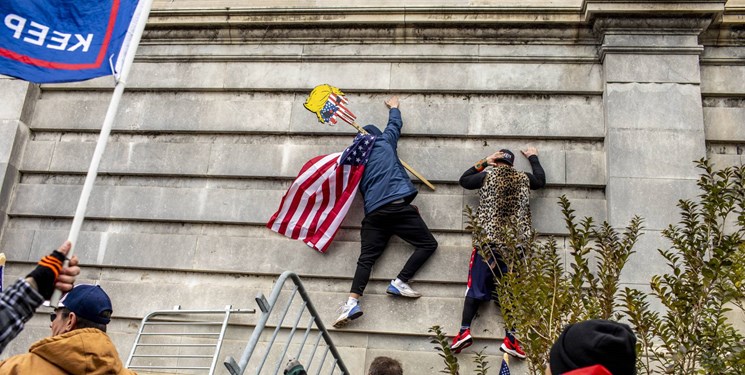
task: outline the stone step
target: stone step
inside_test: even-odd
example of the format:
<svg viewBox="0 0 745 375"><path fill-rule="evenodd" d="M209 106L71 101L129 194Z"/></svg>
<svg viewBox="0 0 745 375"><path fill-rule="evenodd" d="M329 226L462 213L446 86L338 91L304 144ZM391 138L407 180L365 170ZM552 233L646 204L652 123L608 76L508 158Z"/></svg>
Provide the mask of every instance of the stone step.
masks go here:
<svg viewBox="0 0 745 375"><path fill-rule="evenodd" d="M601 96L481 94L475 93L430 95L405 92L401 105L404 124L404 139L413 136L436 137L483 137L512 138L516 137L588 139L601 140L604 136L602 101ZM317 118L303 107L310 89L304 89L298 92L210 92L176 91L161 92L139 91L129 88L124 95L113 128L114 132L130 132L236 134L266 133L273 134L354 134L353 128L344 124L329 126L318 123ZM35 130L86 131L98 132L110 100L109 92L81 91L44 91L34 110L29 126ZM348 92L350 106L362 124L373 123L383 127L387 122L387 112L382 104L389 93Z"/></svg>
<svg viewBox="0 0 745 375"><path fill-rule="evenodd" d="M168 309L179 304L184 309L221 308L226 305L231 305L235 308L258 308L253 298L262 292L268 299L277 277L211 274L188 272L148 270L144 271L90 267L84 267L76 283L99 283L112 299L115 318L140 319L150 311ZM396 297L384 294L390 279L371 281L360 303L365 315L338 331L343 332L417 336L428 337L428 329L434 325L441 325L446 332L455 332L460 325L465 284L465 277L462 283L448 285L429 282L413 282L412 286L418 289L424 296L418 299ZM327 278L308 278L303 278L304 285L321 318L329 328L339 314L338 309L347 299L350 281ZM475 337L498 338L505 334L501 317L494 303L484 303L472 327ZM10 264L5 281L11 283L32 269L31 265ZM297 295L282 326L288 327L301 312L298 306L301 297ZM276 308L283 312L289 297L292 283L288 282ZM235 318L234 322L245 325L253 325L258 321L258 315L243 315ZM271 326L276 326L279 317L273 314L267 323ZM308 321L302 318L300 326L305 327Z"/></svg>
<svg viewBox="0 0 745 375"><path fill-rule="evenodd" d="M257 189L231 189L215 187L188 188L136 186L99 186L92 192L86 217L92 219L147 221L225 223L251 225L264 225L276 210L286 187L277 185L273 190ZM69 218L73 213L82 187L73 185L42 185L22 183L17 185L15 197L8 210L10 216ZM460 188L457 193L445 194L422 191L415 201L426 223L432 230L459 231L464 230L463 209L467 206L476 207L479 198L472 194L465 195ZM566 230L556 198L533 198L531 202L535 228L540 234L563 234ZM598 222L606 218L606 201L599 199L571 199L579 217L592 215ZM354 203L342 225L356 227L363 217L362 203Z"/></svg>
<svg viewBox="0 0 745 375"><path fill-rule="evenodd" d="M703 107L705 132L706 140L710 142L713 141L720 143L732 143L745 141L745 129L742 125L745 121L745 108L721 107Z"/></svg>
<svg viewBox="0 0 745 375"><path fill-rule="evenodd" d="M274 61L321 60L334 60L343 59L351 64L358 61L371 62L407 62L420 63L446 60L450 62L464 62L476 60L480 62L530 61L573 62L596 63L599 59L597 48L591 45L565 44L544 44L537 48L535 44L528 45L518 44L485 44L439 43L428 41L406 44L389 44L383 41L384 49L379 43L361 44L328 43L318 44L284 44L264 38L261 44L251 43L251 53L247 54L245 49L236 49L234 45L213 43L165 44L141 44L137 51L137 61L181 61L187 56L193 60L211 61L218 57L223 60L240 61L265 61L270 59ZM374 32L380 32L382 38L387 38L389 30L376 28L375 30L367 30L369 37ZM188 30L180 30L179 38L193 37L198 38L198 31L190 35ZM245 30L244 38L248 40L252 32L260 31L266 37L265 30ZM150 30L147 37L161 35L162 30ZM285 29L284 35L292 34L293 29ZM213 30L217 32L226 32L222 30ZM583 37L576 34L572 37Z"/></svg>
<svg viewBox="0 0 745 375"><path fill-rule="evenodd" d="M239 140L234 137L196 136L157 136L120 136L109 141L98 172L115 175L202 177L273 178L294 179L307 161L318 155L343 151L351 142L351 137L319 137L311 140L313 144L296 144L290 136L253 137ZM443 139L436 145L429 145L417 139L401 139L399 156L430 180L456 184L462 174L478 160L494 151L495 146L484 146L484 141L449 139ZM586 145L574 146L561 141L531 142L540 150L540 159L549 185L602 187L606 183L604 151ZM35 140L28 142L20 171L30 173L67 173L84 174L88 168L97 143L90 141L61 139L54 133L55 140ZM515 141L501 141L499 147L513 149L516 154L526 146ZM529 160L518 155L515 165L517 169L531 172Z"/></svg>
<svg viewBox="0 0 745 375"><path fill-rule="evenodd" d="M371 62L355 64L354 69L350 69L348 63L320 61L312 62L232 62L228 61L200 62L137 62L133 65L127 89L151 89L234 90L267 91L307 90L323 82L331 82L335 86L349 90L437 93L444 92L477 93L512 92L595 94L603 93L602 65L598 64L576 64L572 62L547 64L542 61L528 62L505 62L490 64L477 64L442 61L420 63L400 62ZM111 90L111 79L99 78L78 83L43 85L45 89L94 88ZM266 74L266 72L280 72L276 74ZM455 87L452 82L459 82Z"/></svg>
<svg viewBox="0 0 745 375"><path fill-rule="evenodd" d="M83 264L122 267L201 271L208 272L277 275L290 268L302 276L348 278L354 273L359 252L359 242L337 241L331 251L323 255L300 242L282 238L260 238L149 234L139 233L102 233L82 232L75 251ZM3 248L11 261L35 261L55 247L53 243L62 243L68 231L39 231L35 234L25 230L8 229L3 240ZM417 279L446 282L464 282L470 254L468 242L461 246L440 246L428 263L417 275ZM389 278L395 276L413 251L411 246L395 241L378 261L373 274L374 278Z"/></svg>
<svg viewBox="0 0 745 375"><path fill-rule="evenodd" d="M745 84L740 80L731 78L742 76L745 72L745 66L733 65L707 64L700 66L701 93L706 96L725 97L729 96L738 97L745 93Z"/></svg>
<svg viewBox="0 0 745 375"><path fill-rule="evenodd" d="M715 169L721 169L729 167L738 167L745 164L745 155L731 155L711 154L707 154L708 161L713 164Z"/></svg>
<svg viewBox="0 0 745 375"><path fill-rule="evenodd" d="M350 280L355 271L360 249L359 240L337 239L326 254L321 254L302 243L279 236L268 238L244 237L221 235L132 233L82 231L74 252L84 265L128 268L239 274L278 275L289 268L303 277L329 278ZM444 235L439 247L432 257L416 275L416 280L440 283L455 283L459 285L465 282L471 253L470 235L464 234L456 237ZM1 244L10 262L34 262L48 253L66 239L69 230L18 229L7 228ZM398 238L393 236L386 250L376 264L372 274L373 279L387 280L396 276L414 249ZM564 248L564 237L556 238L560 248ZM344 233L339 236L354 237L350 234Z"/></svg>

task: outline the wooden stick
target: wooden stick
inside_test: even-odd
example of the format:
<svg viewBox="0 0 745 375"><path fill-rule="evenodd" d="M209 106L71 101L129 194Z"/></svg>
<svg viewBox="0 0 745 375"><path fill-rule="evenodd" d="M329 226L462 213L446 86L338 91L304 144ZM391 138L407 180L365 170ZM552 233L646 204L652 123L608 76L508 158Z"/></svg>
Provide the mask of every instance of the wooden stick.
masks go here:
<svg viewBox="0 0 745 375"><path fill-rule="evenodd" d="M419 173L406 163L406 162L399 158L399 160L404 167L406 169L410 172L422 182L434 191L435 191L435 186Z"/></svg>
<svg viewBox="0 0 745 375"><path fill-rule="evenodd" d="M399 157L399 160L406 170L410 172L422 182L435 192L435 186L424 177L422 175L401 159ZM359 132L363 134L368 134L368 132L361 127L355 122L354 122L350 124Z"/></svg>

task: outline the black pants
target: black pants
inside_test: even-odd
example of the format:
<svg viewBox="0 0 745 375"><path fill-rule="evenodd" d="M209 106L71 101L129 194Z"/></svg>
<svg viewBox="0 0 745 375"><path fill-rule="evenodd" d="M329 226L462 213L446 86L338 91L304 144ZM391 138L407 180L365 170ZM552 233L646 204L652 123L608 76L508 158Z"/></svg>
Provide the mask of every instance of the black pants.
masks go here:
<svg viewBox="0 0 745 375"><path fill-rule="evenodd" d="M410 257L397 277L403 281L408 282L433 253L438 246L437 242L414 206L404 203L386 205L365 216L362 222L361 235L361 251L351 289L351 293L362 295L369 280L373 265L383 253L391 236L395 234L408 243L415 247L414 253Z"/></svg>

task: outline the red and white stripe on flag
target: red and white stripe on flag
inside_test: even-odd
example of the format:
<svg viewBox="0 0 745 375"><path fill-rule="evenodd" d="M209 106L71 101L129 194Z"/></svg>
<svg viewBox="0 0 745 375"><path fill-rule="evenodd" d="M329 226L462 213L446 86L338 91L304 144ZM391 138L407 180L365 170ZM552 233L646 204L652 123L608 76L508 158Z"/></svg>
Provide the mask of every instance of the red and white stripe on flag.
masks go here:
<svg viewBox="0 0 745 375"><path fill-rule="evenodd" d="M267 224L267 228L291 238L301 240L321 253L325 253L338 230L354 198L365 167L364 165L356 165L340 164L341 152L318 156L305 163L298 176L284 196L278 210Z"/></svg>
<svg viewBox="0 0 745 375"><path fill-rule="evenodd" d="M332 93L329 96L328 100L332 102L338 109L334 114L332 118L332 123L336 123L333 117L338 117L342 120L350 124L356 123L356 116L352 112L347 106L349 102L345 97L336 95Z"/></svg>

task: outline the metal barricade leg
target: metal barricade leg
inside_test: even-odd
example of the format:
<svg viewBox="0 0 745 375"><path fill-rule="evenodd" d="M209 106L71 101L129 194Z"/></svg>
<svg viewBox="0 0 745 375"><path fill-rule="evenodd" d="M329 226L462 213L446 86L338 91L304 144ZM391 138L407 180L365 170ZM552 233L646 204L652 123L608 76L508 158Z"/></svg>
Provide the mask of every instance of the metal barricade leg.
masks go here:
<svg viewBox="0 0 745 375"><path fill-rule="evenodd" d="M326 345L326 350L317 370L319 374L324 365L326 356L330 353L334 359L334 364L332 368L332 374L337 366L343 374L350 374L330 336L315 308L299 277L291 271L285 271L278 279L268 300L260 294L256 299L262 312L261 316L254 329L240 360L236 361L233 357L227 357L224 363L231 375L242 375L245 371L258 343L261 334L274 308L287 279L291 279L295 286L270 341L266 352L261 360L256 373L259 374L271 352L271 348L282 325L295 295L298 291L303 301L303 307L289 333L287 342L280 356L275 372L277 373L285 357L305 309L309 312L311 318L298 353L299 358L311 329L310 325L316 325L319 334L305 370L309 370L313 363L316 350L322 337Z"/></svg>

